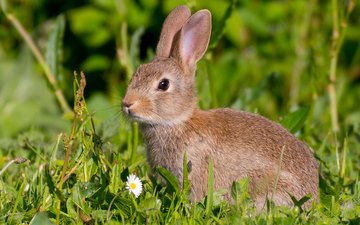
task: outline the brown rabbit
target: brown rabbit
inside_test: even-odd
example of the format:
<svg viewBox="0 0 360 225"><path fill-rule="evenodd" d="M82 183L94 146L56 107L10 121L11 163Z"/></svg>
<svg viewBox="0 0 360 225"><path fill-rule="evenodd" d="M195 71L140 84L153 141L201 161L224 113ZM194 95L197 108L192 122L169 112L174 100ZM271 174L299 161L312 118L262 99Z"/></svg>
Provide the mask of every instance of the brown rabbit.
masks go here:
<svg viewBox="0 0 360 225"><path fill-rule="evenodd" d="M203 56L208 46L211 30L211 13L207 10L201 10L192 15L186 6L178 6L169 14L164 23L156 51L156 56L150 63L141 65L133 76L123 100L123 110L126 115L139 122L141 130L147 145L148 161L152 169L161 166L171 171L181 182L184 151L191 166L189 177L192 185L191 190L191 201L200 201L207 193L207 181L208 163L211 158L214 163L214 169L215 189L230 189L233 181L246 177L250 177L250 192L258 210L262 208L267 197L271 198L276 205L293 205L289 193L293 195L298 199L309 193L313 199L318 200L318 165L309 147L299 140L278 124L256 114L228 109L215 109L207 111L201 111L197 105L197 97L195 79L196 64Z"/></svg>

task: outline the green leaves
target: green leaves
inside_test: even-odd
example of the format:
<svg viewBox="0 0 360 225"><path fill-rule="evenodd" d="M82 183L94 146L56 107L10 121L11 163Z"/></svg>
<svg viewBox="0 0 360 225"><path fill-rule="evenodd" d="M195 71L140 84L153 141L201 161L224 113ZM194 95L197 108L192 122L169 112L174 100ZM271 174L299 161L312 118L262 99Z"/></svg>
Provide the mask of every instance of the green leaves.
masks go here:
<svg viewBox="0 0 360 225"><path fill-rule="evenodd" d="M100 184L99 184L95 182L84 182L79 184L79 189L83 198L88 198L92 196L100 190L101 188Z"/></svg>
<svg viewBox="0 0 360 225"><path fill-rule="evenodd" d="M28 225L54 225L54 223L52 223L48 215L48 212L40 212L36 214L35 215L30 222L30 224Z"/></svg>
<svg viewBox="0 0 360 225"><path fill-rule="evenodd" d="M119 157L117 157L117 161L116 159L110 173L110 178L109 191L114 194L117 194L120 188L124 186L123 182L121 179L121 174L123 169L121 163L121 158Z"/></svg>
<svg viewBox="0 0 360 225"><path fill-rule="evenodd" d="M247 177L244 178L233 182L231 190L231 195L232 197L235 201L236 205L244 204L249 202L251 198L249 193L249 189L250 179Z"/></svg>
<svg viewBox="0 0 360 225"><path fill-rule="evenodd" d="M289 193L290 196L292 201L293 201L294 205L298 207L302 210L302 208L303 204L307 202L307 201L311 199L311 195L309 194L302 197L302 198L298 200L294 197L296 196L294 196Z"/></svg>
<svg viewBox="0 0 360 225"><path fill-rule="evenodd" d="M91 158L85 162L83 167L84 181L86 182L90 181L90 180L94 174L95 175L98 171L98 166L94 160L92 159L94 158Z"/></svg>
<svg viewBox="0 0 360 225"><path fill-rule="evenodd" d="M154 197L150 197L150 196L144 199L144 200L140 202L139 207L141 209L144 211L153 210L159 210L161 205L160 199L159 201L158 199Z"/></svg>
<svg viewBox="0 0 360 225"><path fill-rule="evenodd" d="M176 176L172 174L169 170L166 169L161 167L157 167L156 170L166 181L167 182L167 186L168 192L180 192L180 185L178 180Z"/></svg>
<svg viewBox="0 0 360 225"><path fill-rule="evenodd" d="M213 32L210 45L209 44L209 49L215 48L218 43L221 39L225 32L227 22L231 16L235 8L238 3L238 0L232 0L225 12L219 23L218 28Z"/></svg>
<svg viewBox="0 0 360 225"><path fill-rule="evenodd" d="M280 123L292 133L296 133L297 131L301 129L305 122L307 117L310 110L310 107L303 107L285 116L280 122Z"/></svg>
<svg viewBox="0 0 360 225"><path fill-rule="evenodd" d="M91 6L84 6L84 7L76 9L70 12L69 17L71 28L75 34L81 36L87 45L91 47L98 47L102 45L110 39L111 35L110 31L106 25L108 24L109 20L107 13L103 11L98 8Z"/></svg>
<svg viewBox="0 0 360 225"><path fill-rule="evenodd" d="M53 73L59 82L63 81L62 67L63 61L63 40L65 25L65 19L64 15L60 14L56 19L54 23L53 28L48 38L46 50L45 55L46 62L49 66L52 73Z"/></svg>

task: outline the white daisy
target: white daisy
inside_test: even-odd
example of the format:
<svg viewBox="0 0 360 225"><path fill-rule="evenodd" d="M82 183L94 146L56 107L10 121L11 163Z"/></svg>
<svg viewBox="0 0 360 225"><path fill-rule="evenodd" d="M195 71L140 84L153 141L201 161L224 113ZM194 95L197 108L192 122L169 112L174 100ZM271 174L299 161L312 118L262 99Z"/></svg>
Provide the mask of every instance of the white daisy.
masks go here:
<svg viewBox="0 0 360 225"><path fill-rule="evenodd" d="M132 174L127 177L126 188L127 189L128 189L130 193L133 193L136 198L141 194L142 190L142 183L141 181L136 175Z"/></svg>

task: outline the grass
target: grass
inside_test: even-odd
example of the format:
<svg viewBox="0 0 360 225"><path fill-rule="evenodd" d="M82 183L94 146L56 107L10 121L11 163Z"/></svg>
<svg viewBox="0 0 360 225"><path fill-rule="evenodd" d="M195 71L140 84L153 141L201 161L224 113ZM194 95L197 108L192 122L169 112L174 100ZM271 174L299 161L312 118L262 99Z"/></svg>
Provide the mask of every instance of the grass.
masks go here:
<svg viewBox="0 0 360 225"><path fill-rule="evenodd" d="M123 7L93 2L71 8L65 14L67 29L62 15L52 20L42 13L46 10L39 5L15 7L8 6L0 19L0 36L4 39L0 48L0 175L0 224L360 224L360 184L359 180L360 162L360 112L355 102L359 97L358 67L360 60L360 45L359 18L355 16L360 10L356 1L322 3L312 0L305 4L300 1L287 4L276 2L227 1L216 3L198 0L186 3L195 10L208 6L213 13L214 31L210 49L199 65L197 78L201 108L224 106L260 113L280 123L312 147L320 165L320 201L304 212L301 207L308 197L293 200L297 207L291 208L274 206L269 200L266 209L257 214L248 191L249 179L233 182L230 203L222 199L222 190L213 190L213 167L209 162L208 197L197 203L190 203L189 198L190 183L187 177L188 165L184 154L184 175L181 183L167 170L159 167L156 172L166 184L161 183L146 163L146 149L137 125L124 119L120 111L120 101L132 73L140 62L146 62L153 54L151 46L142 47L143 42L159 32L161 22L151 21L151 13L158 5L166 9L163 16L177 3L143 3L123 2ZM51 23L52 27L48 32L45 50L35 40L44 38L39 30L29 33L29 21L20 19L22 15L42 15L45 24ZM143 182L143 191L137 199L125 188L128 174L136 174ZM83 62L74 56L82 53L69 48L73 42L87 50L95 50ZM109 60L109 55L96 50L108 45L115 42L114 59ZM73 75L74 66L68 66L71 61L84 65L85 74ZM112 29L120 29L111 43L107 32ZM82 26L84 18L92 18L94 27ZM146 9L135 20L133 14L142 7ZM96 74L103 70L106 84ZM93 83L105 85L104 91ZM3 10L6 1L0 1ZM99 6L102 10L95 10L93 6ZM73 102L73 108L69 109L69 102ZM108 29L103 31L104 22Z"/></svg>

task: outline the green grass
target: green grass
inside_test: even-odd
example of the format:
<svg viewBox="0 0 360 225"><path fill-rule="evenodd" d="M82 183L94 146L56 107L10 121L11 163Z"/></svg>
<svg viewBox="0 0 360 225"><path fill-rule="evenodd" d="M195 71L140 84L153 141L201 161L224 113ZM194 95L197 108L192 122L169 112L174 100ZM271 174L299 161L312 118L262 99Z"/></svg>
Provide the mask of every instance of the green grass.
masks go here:
<svg viewBox="0 0 360 225"><path fill-rule="evenodd" d="M357 102L360 97L359 69L360 61L360 8L357 1L290 1L194 1L91 1L79 4L68 1L60 6L54 1L34 1L13 2L2 0L0 19L0 175L0 224L360 224L360 109ZM279 122L312 148L320 164L320 202L313 205L310 210L304 211L300 207L307 198L294 199L295 208L278 207L267 201L267 209L257 214L248 191L249 179L233 182L230 203L222 199L222 190L213 190L213 167L209 162L208 197L197 203L190 203L189 198L190 185L187 175L186 154L184 158L184 177L180 183L168 170L159 167L156 172L162 177L163 183L151 172L146 160L146 148L137 124L126 120L121 113L120 102L132 73L140 62L147 62L152 57L164 16L176 5L185 3L194 10L209 8L213 15L213 32L210 49L198 66L197 82L200 106L205 109L216 107L229 107L258 113ZM128 174L136 174L142 181L143 191L137 199L125 188ZM26 29L20 32L13 21L17 21ZM86 78L80 73L74 77L74 70L83 70ZM354 9L349 10L348 2L357 3ZM335 71L336 79L333 85L329 80ZM340 32L337 39L332 36L334 30ZM336 92L335 106L333 100L333 86ZM340 128L336 129L334 117Z"/></svg>

